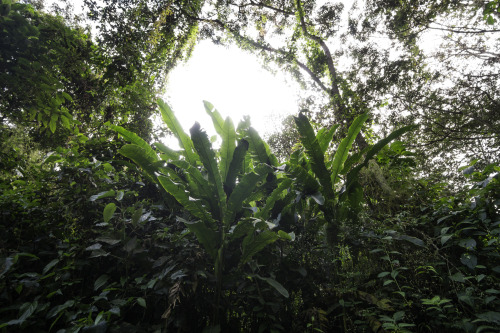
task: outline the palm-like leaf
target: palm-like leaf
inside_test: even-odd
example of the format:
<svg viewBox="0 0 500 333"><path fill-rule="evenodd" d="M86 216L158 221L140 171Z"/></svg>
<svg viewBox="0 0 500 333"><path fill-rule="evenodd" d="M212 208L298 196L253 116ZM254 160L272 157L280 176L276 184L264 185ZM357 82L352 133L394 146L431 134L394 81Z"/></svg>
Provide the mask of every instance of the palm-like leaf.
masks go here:
<svg viewBox="0 0 500 333"><path fill-rule="evenodd" d="M318 178L325 196L329 197L333 197L333 191L330 176L325 164L324 158L324 154L314 132L314 131L306 116L300 113L298 117L295 117L295 122L300 135L300 140L306 151L306 153L310 160L312 170Z"/></svg>
<svg viewBox="0 0 500 333"><path fill-rule="evenodd" d="M368 113L364 113L356 118L353 122L349 128L347 135L341 142L334 156L331 171L331 181L332 185L336 185L337 178L342 169L345 162L348 156L349 151L356 137L359 133L364 123L369 117Z"/></svg>
<svg viewBox="0 0 500 333"><path fill-rule="evenodd" d="M247 140L241 139L238 144L234 151L233 155L225 181L225 190L228 196L230 195L234 188L236 184L236 180L238 175L242 170L245 157L249 148L249 144Z"/></svg>
<svg viewBox="0 0 500 333"><path fill-rule="evenodd" d="M219 203L219 213L218 215L222 217L226 204L226 195L224 191L222 181L217 164L215 153L212 149L210 142L206 133L200 127L199 123L196 122L194 126L190 130L192 141L203 165L208 173L209 181L214 185Z"/></svg>
<svg viewBox="0 0 500 333"><path fill-rule="evenodd" d="M120 126L119 126L108 124L107 126L109 127L120 134L129 142L142 148L147 157L148 160L153 160L157 162L158 158L156 153L147 142L134 133L127 130Z"/></svg>
<svg viewBox="0 0 500 333"><path fill-rule="evenodd" d="M238 184L234 189L229 198L226 212L224 216L224 224L227 228L233 223L237 213L241 210L243 202L247 199L254 190L259 182L264 180L269 172L272 172L272 170L267 164L261 164L255 168L255 173L251 172L244 175Z"/></svg>
<svg viewBox="0 0 500 333"><path fill-rule="evenodd" d="M193 165L196 165L199 158L196 153L192 142L188 135L183 130L174 113L168 105L161 100L158 100L158 104L164 121L172 132L178 139L180 147L184 150L186 160Z"/></svg>
<svg viewBox="0 0 500 333"><path fill-rule="evenodd" d="M118 152L122 155L130 159L136 163L140 167L145 171L146 175L151 181L155 182L155 173L160 165L158 165L158 162L165 163L162 161L158 161L155 153L153 158L152 154L148 154L148 150L145 149L135 144L127 144L122 147Z"/></svg>
<svg viewBox="0 0 500 333"><path fill-rule="evenodd" d="M364 162L354 168L347 174L347 178L346 187L348 188L352 185L353 181L357 180L357 177L362 168L367 166L369 160L375 156L379 151L393 140L399 137L405 133L418 128L418 125L409 125L404 127L403 127L394 131L389 135L385 138L380 140L372 147L370 149L366 154Z"/></svg>
<svg viewBox="0 0 500 333"><path fill-rule="evenodd" d="M222 141L220 149L220 172L222 180L226 183L226 179L229 172L231 163L236 146L236 134L234 126L232 120L228 117L224 122L221 135Z"/></svg>
<svg viewBox="0 0 500 333"><path fill-rule="evenodd" d="M222 137L223 137L224 127L224 121L222 117L218 111L211 103L207 101L203 101L205 109L207 113L211 118L215 129L218 134Z"/></svg>

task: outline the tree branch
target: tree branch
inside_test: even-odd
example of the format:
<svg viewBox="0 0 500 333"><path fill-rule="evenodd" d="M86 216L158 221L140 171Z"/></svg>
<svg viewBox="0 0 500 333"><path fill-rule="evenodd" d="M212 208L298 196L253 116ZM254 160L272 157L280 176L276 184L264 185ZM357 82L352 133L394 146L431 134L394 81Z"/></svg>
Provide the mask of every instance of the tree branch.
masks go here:
<svg viewBox="0 0 500 333"><path fill-rule="evenodd" d="M340 90L338 86L338 78L335 66L333 62L333 58L329 49L323 39L319 37L308 32L304 17L304 15L300 0L296 0L296 4L302 30L305 36L319 44L325 54L328 68L330 74L331 86L330 96L334 99L337 106L339 113L343 114L345 110L345 107L341 100Z"/></svg>
<svg viewBox="0 0 500 333"><path fill-rule="evenodd" d="M240 34L239 32L233 30L226 25L218 19L213 20L195 17L189 17L202 22L215 24L224 29L228 31L234 36L237 41L242 40L246 42L255 48L284 56L288 58L291 54L285 51L268 46L260 43ZM328 94L330 94L330 89L327 88L317 75L316 76L308 66L300 61L293 55L292 61L307 73L308 73L312 80L324 91Z"/></svg>

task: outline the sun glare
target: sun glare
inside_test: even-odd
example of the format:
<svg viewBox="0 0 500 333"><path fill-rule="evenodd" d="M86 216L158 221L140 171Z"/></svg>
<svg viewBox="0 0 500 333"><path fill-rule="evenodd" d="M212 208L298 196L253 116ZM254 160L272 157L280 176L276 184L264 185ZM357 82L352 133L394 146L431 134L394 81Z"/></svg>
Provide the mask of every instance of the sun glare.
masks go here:
<svg viewBox="0 0 500 333"><path fill-rule="evenodd" d="M262 136L279 130L281 126L281 119L290 114L296 113L298 109L297 96L297 88L285 83L285 78L281 74L274 75L261 67L256 56L243 51L234 46L229 48L214 45L208 41L201 41L195 48L191 58L185 63L179 65L169 74L165 98L174 111L186 132L197 121L211 135L215 134L210 117L206 114L203 104L204 99L213 104L224 118L230 115L236 127L245 114L250 116L252 125Z"/></svg>

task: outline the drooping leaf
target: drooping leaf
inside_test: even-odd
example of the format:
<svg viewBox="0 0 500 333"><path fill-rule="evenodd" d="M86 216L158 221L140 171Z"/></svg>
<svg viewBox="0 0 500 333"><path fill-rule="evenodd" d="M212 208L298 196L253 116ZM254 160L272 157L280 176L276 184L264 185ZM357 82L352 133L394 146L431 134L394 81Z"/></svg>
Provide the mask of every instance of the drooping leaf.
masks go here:
<svg viewBox="0 0 500 333"><path fill-rule="evenodd" d="M109 276L105 274L102 274L94 283L94 290L98 290L108 282Z"/></svg>
<svg viewBox="0 0 500 333"><path fill-rule="evenodd" d="M144 298L140 297L138 299L137 297L137 302L141 307L146 308L147 308L146 302Z"/></svg>
<svg viewBox="0 0 500 333"><path fill-rule="evenodd" d="M289 294L287 290L283 287L283 285L279 283L279 282L272 278L263 277L257 274L254 276L268 283L268 284L277 290L280 294L286 298L289 298Z"/></svg>
<svg viewBox="0 0 500 333"><path fill-rule="evenodd" d="M92 195L89 199L90 201L94 201L102 198L111 197L115 196L115 192L114 190L111 190L107 191L101 192L95 195Z"/></svg>
<svg viewBox="0 0 500 333"><path fill-rule="evenodd" d="M153 162L158 160L157 154L146 141L141 138L136 134L125 129L123 127L110 124L106 125L120 134L129 142L133 144L142 148L144 152L146 159Z"/></svg>
<svg viewBox="0 0 500 333"><path fill-rule="evenodd" d="M278 234L270 230L265 230L258 233L254 233L256 232L251 233L245 237L242 243L242 256L240 262L243 264L250 260L252 256L253 256L259 252L263 249L268 245L274 242L279 238Z"/></svg>
<svg viewBox="0 0 500 333"><path fill-rule="evenodd" d="M247 235L255 230L254 223L252 223L256 220L253 218L247 218L239 221L236 225L231 228L229 232L229 236L233 239L237 239L239 238Z"/></svg>
<svg viewBox="0 0 500 333"><path fill-rule="evenodd" d="M216 223L212 217L205 207L204 207L199 199L194 199L189 197L184 188L181 184L174 183L171 179L164 176L158 176L158 180L164 189L169 193L186 209L194 216L204 221L211 223Z"/></svg>
<svg viewBox="0 0 500 333"><path fill-rule="evenodd" d="M59 117L57 114L53 114L49 123L49 127L52 133L55 133L57 121Z"/></svg>
<svg viewBox="0 0 500 333"><path fill-rule="evenodd" d="M350 126L346 137L342 140L337 149L333 159L331 171L331 184L335 185L337 181L337 178L348 156L348 154L356 137L359 133L364 123L369 117L368 113L364 113L356 118Z"/></svg>
<svg viewBox="0 0 500 333"><path fill-rule="evenodd" d="M70 129L71 125L70 126L70 121L65 115L61 115L61 118L60 118L63 125L66 129Z"/></svg>
<svg viewBox="0 0 500 333"><path fill-rule="evenodd" d="M33 303L24 303L22 307L20 308L22 308L26 305L27 305L26 310L25 309L23 313L18 319L12 320L8 322L0 325L0 328L7 326L16 325L22 325L26 320L28 318L34 313L38 306L38 301L35 300Z"/></svg>
<svg viewBox="0 0 500 333"><path fill-rule="evenodd" d="M310 197L319 205L323 205L325 203L325 199L321 192L317 192L310 195Z"/></svg>
<svg viewBox="0 0 500 333"><path fill-rule="evenodd" d="M408 125L392 132L390 135L385 138L380 140L372 147L370 149L366 154L364 162L353 169L347 173L347 178L346 187L350 187L352 181L356 180L358 175L362 168L367 166L370 159L374 157L379 151L393 140L397 138L407 132L413 130L419 126L417 125Z"/></svg>
<svg viewBox="0 0 500 333"><path fill-rule="evenodd" d="M106 205L103 211L103 218L106 223L111 219L116 209L116 205L114 203L110 203Z"/></svg>
<svg viewBox="0 0 500 333"><path fill-rule="evenodd" d="M213 193L210 193L214 190L210 185L209 181L206 179L198 168L194 167L185 160L177 160L169 162L173 165L183 170L186 175L196 183L196 186L199 190L205 192L199 194L209 197L213 197ZM172 176L172 171L168 173Z"/></svg>
<svg viewBox="0 0 500 333"><path fill-rule="evenodd" d="M344 175L346 174L352 169L353 165L354 165L360 161L363 156L367 153L370 148L371 147L366 147L361 151L353 154L349 156L345 162L342 170L339 174Z"/></svg>
<svg viewBox="0 0 500 333"><path fill-rule="evenodd" d="M167 161L170 160L178 160L180 155L181 155L181 152L173 150L162 143L154 143L154 145L162 154L159 156L163 159Z"/></svg>
<svg viewBox="0 0 500 333"><path fill-rule="evenodd" d="M210 256L214 259L216 259L219 242L219 237L217 233L212 229L207 227L204 223L200 221L196 222L192 222L184 221L185 225L187 226L190 231L194 233L200 244L202 244L205 249Z"/></svg>
<svg viewBox="0 0 500 333"><path fill-rule="evenodd" d="M58 264L60 260L58 259L53 259L52 261L47 264L44 268L42 272L43 275L44 273L44 275L49 271L56 265L57 265L57 262Z"/></svg>
<svg viewBox="0 0 500 333"><path fill-rule="evenodd" d="M75 301L73 300L69 300L64 303L65 304L55 306L47 313L46 318L49 319L54 317L62 311L73 306L75 303Z"/></svg>
<svg viewBox="0 0 500 333"><path fill-rule="evenodd" d="M162 117L165 123L173 133L178 139L180 147L184 150L185 157L188 162L192 165L196 165L199 158L196 153L194 148L193 143L187 134L185 133L170 107L159 98L158 103Z"/></svg>
<svg viewBox="0 0 500 333"><path fill-rule="evenodd" d="M145 174L151 181L155 182L155 173L158 168L157 162L163 162L157 160L156 153L154 159L146 153L148 152L143 148L137 145L133 144L127 144L122 147L118 152L122 155L130 159L140 167L144 170Z"/></svg>

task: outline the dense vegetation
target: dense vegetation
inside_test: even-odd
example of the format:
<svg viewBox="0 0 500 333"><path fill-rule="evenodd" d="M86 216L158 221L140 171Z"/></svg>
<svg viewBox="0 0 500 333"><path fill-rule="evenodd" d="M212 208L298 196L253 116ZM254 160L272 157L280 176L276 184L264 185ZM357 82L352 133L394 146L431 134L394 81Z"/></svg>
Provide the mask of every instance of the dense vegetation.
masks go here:
<svg viewBox="0 0 500 333"><path fill-rule="evenodd" d="M0 329L4 332L495 332L500 330L500 166L499 1L368 1L355 5L346 17L342 3L317 4L313 1L84 1L96 37L70 17L43 11L43 1L2 1L0 15L0 233ZM216 43L233 43L256 54L269 69L287 71L304 86L300 112L285 121L283 130L264 141L246 117L237 126L207 101L204 106L213 124L194 124L187 134L161 96L168 71L189 55L198 38L210 38ZM445 31L439 50L428 51L421 43L430 31ZM167 132L178 139L180 150L173 150L160 141ZM151 116L157 113L164 121L160 130L153 128ZM220 146L207 136L205 129L214 126ZM377 44L381 35L387 44Z"/></svg>

